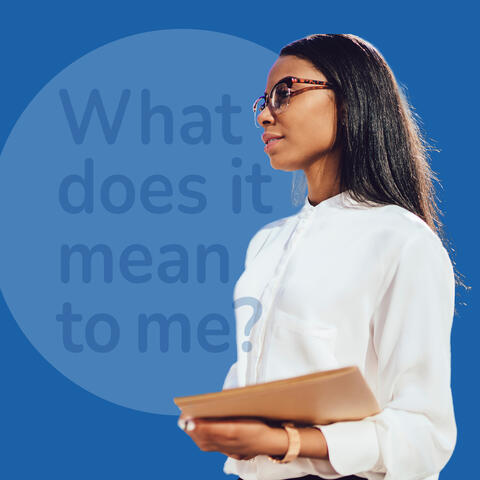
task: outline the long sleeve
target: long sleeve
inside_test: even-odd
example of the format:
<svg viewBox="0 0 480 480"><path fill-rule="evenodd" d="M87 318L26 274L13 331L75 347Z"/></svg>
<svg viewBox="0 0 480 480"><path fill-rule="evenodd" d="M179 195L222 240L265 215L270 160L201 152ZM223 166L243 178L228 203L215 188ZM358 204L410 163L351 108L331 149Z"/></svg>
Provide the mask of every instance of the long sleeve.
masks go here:
<svg viewBox="0 0 480 480"><path fill-rule="evenodd" d="M438 474L448 461L455 447L457 432L450 383L451 367L450 337L454 310L455 288L453 268L448 254L437 237L423 231L414 236L404 244L398 260L385 274L385 286L372 320L372 342L377 361L377 398L382 411L378 414L359 421L338 422L328 425L316 425L323 433L328 445L330 464L341 475L368 474L368 478L410 480L427 478Z"/></svg>
<svg viewBox="0 0 480 480"><path fill-rule="evenodd" d="M226 389L235 388L238 386L237 371L237 362L234 362L230 367L223 384L222 390Z"/></svg>
<svg viewBox="0 0 480 480"><path fill-rule="evenodd" d="M257 254L264 242L267 232L263 227L255 233L248 243L245 255L244 265L244 269L246 269L251 259ZM238 360L231 365L227 374L224 380L222 390L231 388L235 388L239 386L238 377L237 372Z"/></svg>

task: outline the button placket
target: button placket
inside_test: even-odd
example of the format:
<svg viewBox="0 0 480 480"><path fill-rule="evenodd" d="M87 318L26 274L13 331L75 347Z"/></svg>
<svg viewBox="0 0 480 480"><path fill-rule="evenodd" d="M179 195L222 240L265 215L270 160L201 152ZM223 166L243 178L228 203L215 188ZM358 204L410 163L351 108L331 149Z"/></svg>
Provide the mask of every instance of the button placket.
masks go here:
<svg viewBox="0 0 480 480"><path fill-rule="evenodd" d="M259 368L265 344L265 340L267 328L269 321L270 312L275 299L280 281L283 277L289 260L293 253L294 249L302 235L306 230L314 213L314 207L302 210L299 214L299 220L293 232L287 241L284 254L280 260L274 275L264 292L265 296L262 296L263 306L268 305L264 310L265 320L262 325L262 329L259 336L259 347L254 370L255 376L254 382L257 383L259 376Z"/></svg>

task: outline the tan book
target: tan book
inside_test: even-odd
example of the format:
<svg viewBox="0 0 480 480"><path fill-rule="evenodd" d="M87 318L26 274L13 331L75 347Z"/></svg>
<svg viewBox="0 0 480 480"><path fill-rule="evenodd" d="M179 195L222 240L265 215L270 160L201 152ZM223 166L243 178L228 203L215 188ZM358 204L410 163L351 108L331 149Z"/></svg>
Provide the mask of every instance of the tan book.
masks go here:
<svg viewBox="0 0 480 480"><path fill-rule="evenodd" d="M374 395L357 366L348 366L341 368L322 371L300 376L224 390L217 392L207 393L190 396L175 397L174 402L186 416L214 418L235 417L255 417L273 421L290 421L295 423L308 425L327 424L339 421L358 420L381 412Z"/></svg>

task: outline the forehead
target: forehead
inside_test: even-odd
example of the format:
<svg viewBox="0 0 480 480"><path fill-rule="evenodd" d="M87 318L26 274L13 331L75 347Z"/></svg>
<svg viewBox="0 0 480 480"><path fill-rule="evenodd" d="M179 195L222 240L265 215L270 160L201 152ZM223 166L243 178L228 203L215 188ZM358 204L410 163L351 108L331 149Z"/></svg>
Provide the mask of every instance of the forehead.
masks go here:
<svg viewBox="0 0 480 480"><path fill-rule="evenodd" d="M318 80L327 81L326 77L317 69L313 65L310 61L290 55L279 57L278 58L270 69L267 79L266 91L270 92L271 89L278 81L287 76L292 76L314 80Z"/></svg>

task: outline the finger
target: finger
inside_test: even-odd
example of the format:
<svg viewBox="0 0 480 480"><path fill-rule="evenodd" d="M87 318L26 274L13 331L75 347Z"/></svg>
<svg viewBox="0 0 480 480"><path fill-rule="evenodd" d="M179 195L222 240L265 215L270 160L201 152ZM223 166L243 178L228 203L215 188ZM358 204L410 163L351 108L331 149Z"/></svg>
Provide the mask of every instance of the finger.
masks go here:
<svg viewBox="0 0 480 480"><path fill-rule="evenodd" d="M178 427L183 430L185 430L186 426L186 421L185 419L180 417L177 422Z"/></svg>
<svg viewBox="0 0 480 480"><path fill-rule="evenodd" d="M192 419L188 419L186 422L185 431L190 432L194 431L196 428L196 424L194 420Z"/></svg>
<svg viewBox="0 0 480 480"><path fill-rule="evenodd" d="M188 416L182 413L178 419L177 422L178 427L183 430L185 431L188 425L188 422L193 418L190 416Z"/></svg>

